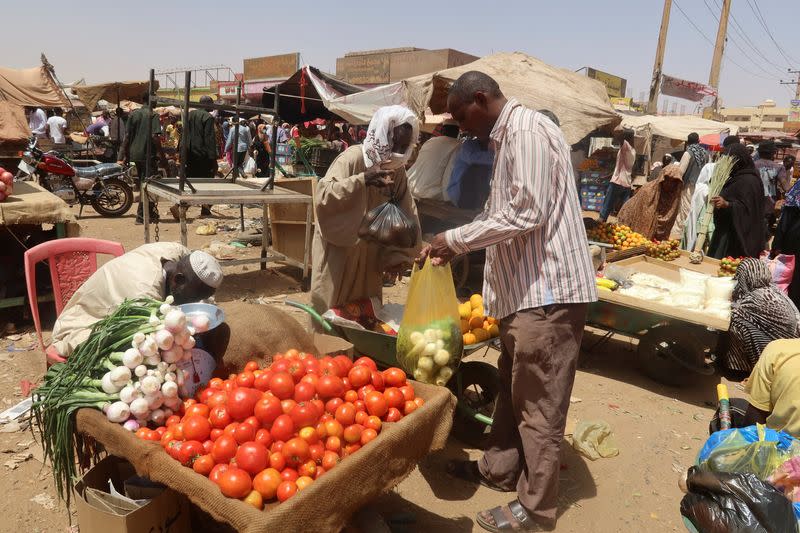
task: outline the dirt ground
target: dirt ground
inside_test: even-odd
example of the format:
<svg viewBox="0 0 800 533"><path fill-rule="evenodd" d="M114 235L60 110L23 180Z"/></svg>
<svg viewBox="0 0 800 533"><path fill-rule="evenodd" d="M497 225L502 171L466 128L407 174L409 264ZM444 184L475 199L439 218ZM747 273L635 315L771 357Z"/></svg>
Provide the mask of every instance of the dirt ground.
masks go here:
<svg viewBox="0 0 800 533"><path fill-rule="evenodd" d="M705 437L719 378L709 377L677 389L657 384L636 371L635 340L619 336L588 351L600 338L599 332L587 329L582 357L571 400L566 437L563 443L558 532L677 531L684 530L678 508L681 494L677 486L678 476L691 464ZM393 491L374 502L374 506L392 525L393 532L453 532L482 531L473 519L477 511L510 501L514 496L472 486L449 477L443 470L448 458L481 456L452 437L446 449L425 459L411 475ZM0 523L0 532L69 532L68 512L56 498L49 470L41 461L41 453L31 432L11 424L0 426L0 490L9 504ZM26 380L35 383L43 374L44 362L25 312L18 308L5 316L18 327L16 334L0 338L0 409L16 404L23 396ZM288 297L308 302L308 293L302 293L297 269L271 264L266 271L253 264L229 268L216 298L220 301L244 298L278 304ZM573 450L570 437L578 421L605 420L611 427L620 454L616 457L591 461ZM120 219L99 218L89 209L80 221L83 236L118 240L129 250L143 243L143 227L134 225L132 214ZM214 207L217 222L235 227L212 236L197 236L194 230L203 220L192 220L189 246L195 248L218 241L227 243L238 234L238 209ZM171 218L160 224L160 240L179 241L179 227ZM404 282L386 291L390 300L403 302L406 286ZM498 354L490 350L469 357L494 364ZM260 217L260 209L245 209L247 219ZM287 307L302 323L308 324L302 313ZM258 248L244 250L247 256L257 256ZM199 216L199 208L192 208L189 216ZM733 394L742 394L735 386L730 387ZM162 216L170 217L162 205Z"/></svg>

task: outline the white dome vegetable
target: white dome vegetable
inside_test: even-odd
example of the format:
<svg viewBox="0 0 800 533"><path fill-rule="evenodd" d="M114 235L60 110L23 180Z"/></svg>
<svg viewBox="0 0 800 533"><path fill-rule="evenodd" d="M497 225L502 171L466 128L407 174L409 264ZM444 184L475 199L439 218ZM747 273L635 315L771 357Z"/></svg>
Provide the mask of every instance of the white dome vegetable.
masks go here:
<svg viewBox="0 0 800 533"><path fill-rule="evenodd" d="M141 353L137 348L128 348L123 354L122 361L125 366L131 369L134 369L138 366L142 364L144 357Z"/></svg>
<svg viewBox="0 0 800 533"><path fill-rule="evenodd" d="M428 342L425 347L423 351L423 355L426 356L431 357L436 353L437 349L437 347L435 341L433 342Z"/></svg>
<svg viewBox="0 0 800 533"><path fill-rule="evenodd" d="M130 413L134 415L137 419L146 418L149 412L149 406L147 400L143 398L136 398L130 405Z"/></svg>
<svg viewBox="0 0 800 533"><path fill-rule="evenodd" d="M118 401L111 404L108 409L106 413L108 420L115 423L120 423L125 422L129 418L130 414L130 410L129 405L121 401Z"/></svg>
<svg viewBox="0 0 800 533"><path fill-rule="evenodd" d="M108 372L102 376L101 381L101 387L103 391L107 394L114 394L118 393L121 387L114 384L110 372Z"/></svg>
<svg viewBox="0 0 800 533"><path fill-rule="evenodd" d="M168 350L172 347L174 342L174 338L172 333L166 329L163 329L156 332L154 337L157 345L160 350Z"/></svg>
<svg viewBox="0 0 800 533"><path fill-rule="evenodd" d="M430 372L433 368L433 359L430 357L424 356L419 358L417 362L417 368L421 368L427 372Z"/></svg>
<svg viewBox="0 0 800 533"><path fill-rule="evenodd" d="M177 309L172 309L166 315L164 321L166 327L169 331L173 333L177 333L186 326L186 316L181 310Z"/></svg>
<svg viewBox="0 0 800 533"><path fill-rule="evenodd" d="M433 358L434 363L439 366L447 365L450 360L450 353L443 349L439 349L436 353Z"/></svg>

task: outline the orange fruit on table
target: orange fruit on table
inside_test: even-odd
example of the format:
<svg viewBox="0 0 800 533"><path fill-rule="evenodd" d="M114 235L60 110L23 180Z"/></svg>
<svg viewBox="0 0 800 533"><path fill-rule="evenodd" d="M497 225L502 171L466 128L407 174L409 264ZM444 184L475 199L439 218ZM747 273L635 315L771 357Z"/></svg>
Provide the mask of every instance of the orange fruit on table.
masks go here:
<svg viewBox="0 0 800 533"><path fill-rule="evenodd" d="M468 325L470 330L478 329L483 327L483 319L482 315L480 316L473 316L469 321Z"/></svg>
<svg viewBox="0 0 800 533"><path fill-rule="evenodd" d="M483 306L479 306L479 307L473 309L471 313L471 317L479 317L483 318L484 314L484 310Z"/></svg>
<svg viewBox="0 0 800 533"><path fill-rule="evenodd" d="M472 309L482 306L483 303L482 296L477 294L473 294L470 298L470 302Z"/></svg>
<svg viewBox="0 0 800 533"><path fill-rule="evenodd" d="M477 342L483 342L489 339L489 332L482 328L478 328L480 329L476 329L472 330L472 334L476 337Z"/></svg>
<svg viewBox="0 0 800 533"><path fill-rule="evenodd" d="M488 329L488 331L490 335L490 337L495 337L499 336L499 326L496 324L491 324Z"/></svg>
<svg viewBox="0 0 800 533"><path fill-rule="evenodd" d="M463 334L463 344L466 345L471 345L476 343L477 341L476 336L475 336L472 332Z"/></svg>
<svg viewBox="0 0 800 533"><path fill-rule="evenodd" d="M461 330L462 334L467 333L470 331L469 322L470 321L462 318L460 321Z"/></svg>

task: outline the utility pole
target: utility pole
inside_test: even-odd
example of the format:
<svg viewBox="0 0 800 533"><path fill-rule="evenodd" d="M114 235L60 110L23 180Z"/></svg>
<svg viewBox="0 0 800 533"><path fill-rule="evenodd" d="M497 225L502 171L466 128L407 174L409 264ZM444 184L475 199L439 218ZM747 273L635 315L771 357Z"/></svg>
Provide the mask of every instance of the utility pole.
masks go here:
<svg viewBox="0 0 800 533"><path fill-rule="evenodd" d="M655 59L650 89L650 93L647 108L647 114L657 114L657 103L660 90L664 53L669 23L672 0L665 0L662 14L662 18Z"/></svg>
<svg viewBox="0 0 800 533"><path fill-rule="evenodd" d="M796 85L795 99L800 101L800 70L793 70L789 69L788 72L789 74L793 74L797 76L797 80L791 80L787 81L781 80L780 83L782 85Z"/></svg>
<svg viewBox="0 0 800 533"><path fill-rule="evenodd" d="M722 10L719 20L719 26L717 34L714 52L709 79L709 85L718 91L721 66L727 33L727 27L731 4L731 0L723 0ZM718 110L718 103L719 99L717 95L714 100L713 106L711 110L714 115Z"/></svg>

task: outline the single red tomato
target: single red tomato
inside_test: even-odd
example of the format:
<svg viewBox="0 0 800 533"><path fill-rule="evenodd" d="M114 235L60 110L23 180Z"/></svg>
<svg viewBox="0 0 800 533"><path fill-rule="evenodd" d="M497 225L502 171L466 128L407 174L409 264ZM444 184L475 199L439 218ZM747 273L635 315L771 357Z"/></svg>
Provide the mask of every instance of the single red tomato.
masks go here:
<svg viewBox="0 0 800 533"><path fill-rule="evenodd" d="M188 440L182 443L179 454L179 461L186 466L191 466L196 458L201 456L206 453L202 443L195 440Z"/></svg>
<svg viewBox="0 0 800 533"><path fill-rule="evenodd" d="M253 387L254 388L260 391L265 392L269 390L269 382L272 375L271 371L262 371L257 375L256 375L254 380Z"/></svg>
<svg viewBox="0 0 800 533"><path fill-rule="evenodd" d="M335 414L336 410L344 401L342 398L332 398L325 403L325 411L331 414Z"/></svg>
<svg viewBox="0 0 800 533"><path fill-rule="evenodd" d="M283 471L286 467L286 460L282 453L278 451L270 453L269 458L269 467L274 469L279 472Z"/></svg>
<svg viewBox="0 0 800 533"><path fill-rule="evenodd" d="M316 475L317 465L315 461L310 459L299 466L298 471L298 475L301 477L305 476L313 478Z"/></svg>
<svg viewBox="0 0 800 533"><path fill-rule="evenodd" d="M384 392L384 396L390 408L402 408L405 402L405 399L402 393L398 388L394 387L387 387Z"/></svg>
<svg viewBox="0 0 800 533"><path fill-rule="evenodd" d="M298 489L297 484L293 481L282 481L278 487L276 493L279 502L285 502L296 494Z"/></svg>
<svg viewBox="0 0 800 533"><path fill-rule="evenodd" d="M364 402L359 400L356 404L357 404L357 410L355 418L355 423L360 424L364 426L370 415L366 411L364 406Z"/></svg>
<svg viewBox="0 0 800 533"><path fill-rule="evenodd" d="M277 417L273 423L270 431L274 441L287 441L292 438L295 431L294 423L292 419L289 415L284 414Z"/></svg>
<svg viewBox="0 0 800 533"><path fill-rule="evenodd" d="M319 441L315 443L309 445L310 456L311 460L315 461L318 464L320 464L325 451L325 448L323 443Z"/></svg>
<svg viewBox="0 0 800 533"><path fill-rule="evenodd" d="M183 442L181 441L175 440L168 442L165 448L166 452L175 460L180 461L181 459L180 454Z"/></svg>
<svg viewBox="0 0 800 533"><path fill-rule="evenodd" d="M213 448L213 446L214 442L209 439L206 440L202 442L204 450L205 450L206 454L210 454Z"/></svg>
<svg viewBox="0 0 800 533"><path fill-rule="evenodd" d="M376 432L380 432L382 425L380 418L376 416L369 416L363 425L368 428L375 430Z"/></svg>
<svg viewBox="0 0 800 533"><path fill-rule="evenodd" d="M228 394L227 407L229 413L234 421L242 421L253 414L255 404L262 398L262 392L252 388L243 387L239 387Z"/></svg>
<svg viewBox="0 0 800 533"><path fill-rule="evenodd" d="M317 392L321 399L325 400L336 397L340 397L345 393L344 385L340 377L332 375L326 375L319 378L317 385Z"/></svg>
<svg viewBox="0 0 800 533"><path fill-rule="evenodd" d="M299 403L312 400L316 393L315 386L309 383L302 381L295 385L295 390L293 398L295 401Z"/></svg>
<svg viewBox="0 0 800 533"><path fill-rule="evenodd" d="M208 405L201 403L195 403L185 409L184 419L188 416L200 416L205 418L209 418L210 409Z"/></svg>
<svg viewBox="0 0 800 533"><path fill-rule="evenodd" d="M416 403L418 408L423 406L425 402L425 400L424 399L420 397L416 397L415 399L414 397L414 402Z"/></svg>
<svg viewBox="0 0 800 533"><path fill-rule="evenodd" d="M252 489L252 481L250 475L245 471L240 468L232 467L223 472L219 477L218 484L222 493L227 497L239 499L246 497Z"/></svg>
<svg viewBox="0 0 800 533"><path fill-rule="evenodd" d="M162 446L162 447L166 448L167 444L172 441L176 439L174 439L174 435L171 430L170 432L168 429L168 431L164 433L161 437L160 442Z"/></svg>
<svg viewBox="0 0 800 533"><path fill-rule="evenodd" d="M286 358L293 359L299 359L300 357L300 351L294 348L292 348L288 350L285 353Z"/></svg>
<svg viewBox="0 0 800 533"><path fill-rule="evenodd" d="M225 406L227 402L227 392L223 390L215 390L214 394L210 396L206 403L209 407L211 409L218 406Z"/></svg>
<svg viewBox="0 0 800 533"><path fill-rule="evenodd" d="M347 426L353 424L355 419L356 411L355 406L351 403L344 403L337 408L335 415L336 420L343 426Z"/></svg>
<svg viewBox="0 0 800 533"><path fill-rule="evenodd" d="M269 382L269 390L277 397L281 400L284 400L292 397L294 393L294 381L291 374L287 372L277 371L278 372L273 372Z"/></svg>
<svg viewBox="0 0 800 533"><path fill-rule="evenodd" d="M404 402L403 413L406 416L415 411L418 407L416 403L412 400Z"/></svg>
<svg viewBox="0 0 800 533"><path fill-rule="evenodd" d="M387 412L385 418L387 422L396 422L403 418L403 414L395 407L390 407Z"/></svg>
<svg viewBox="0 0 800 533"><path fill-rule="evenodd" d="M222 435L214 443L211 454L215 462L219 464L222 463L227 463L235 457L238 446L237 440L229 435Z"/></svg>
<svg viewBox="0 0 800 533"><path fill-rule="evenodd" d="M160 426L154 429L155 433L159 436L157 440L160 440L167 431L167 428L164 426Z"/></svg>
<svg viewBox="0 0 800 533"><path fill-rule="evenodd" d="M248 495L241 499L241 501L253 507L259 511L263 509L264 503L263 498L258 491L253 489Z"/></svg>
<svg viewBox="0 0 800 533"><path fill-rule="evenodd" d="M209 437L211 429L211 425L208 418L198 415L187 415L183 421L183 431L184 437L188 440L204 441Z"/></svg>
<svg viewBox="0 0 800 533"><path fill-rule="evenodd" d="M341 437L331 436L326 439L325 446L326 450L334 452L338 454L342 448Z"/></svg>
<svg viewBox="0 0 800 533"><path fill-rule="evenodd" d="M368 357L362 356L354 361L353 366L364 366L368 367L372 371L377 371L377 366L375 361Z"/></svg>
<svg viewBox="0 0 800 533"><path fill-rule="evenodd" d="M180 423L181 418L177 415L171 415L171 416L167 418L165 424L168 428L172 426L173 425Z"/></svg>
<svg viewBox="0 0 800 533"><path fill-rule="evenodd" d="M294 407L297 403L292 399L281 400L281 407L284 414L289 414Z"/></svg>
<svg viewBox="0 0 800 533"><path fill-rule="evenodd" d="M381 417L385 416L389 408L387 400L381 392L376 391L372 391L367 393L364 400L367 412L371 415Z"/></svg>
<svg viewBox="0 0 800 533"><path fill-rule="evenodd" d="M407 380L406 373L402 369L395 367L391 367L383 371L382 375L384 382L387 387L395 387L399 388L407 384Z"/></svg>
<svg viewBox="0 0 800 533"><path fill-rule="evenodd" d="M297 435L311 445L319 442L319 438L317 434L316 428L311 426L307 426L300 429Z"/></svg>
<svg viewBox="0 0 800 533"><path fill-rule="evenodd" d="M295 437L286 442L282 450L283 455L287 459L287 463L292 466L299 465L307 461L310 457L309 444L301 438Z"/></svg>
<svg viewBox="0 0 800 533"><path fill-rule="evenodd" d="M266 447L256 442L247 442L238 447L235 457L237 466L252 475L256 475L268 466L268 452Z"/></svg>
<svg viewBox="0 0 800 533"><path fill-rule="evenodd" d="M213 458L210 454L206 454L196 458L192 466L194 471L200 474L208 477L210 473L215 465Z"/></svg>
<svg viewBox="0 0 800 533"><path fill-rule="evenodd" d="M252 425L243 422L236 425L233 431L233 436L239 444L255 440L256 430Z"/></svg>
<svg viewBox="0 0 800 533"><path fill-rule="evenodd" d="M358 399L363 401L365 399L367 392L371 392L376 390L374 386L370 383L358 389Z"/></svg>
<svg viewBox="0 0 800 533"><path fill-rule="evenodd" d="M215 377L208 381L208 387L212 389L220 389L223 387L224 383L222 379L218 377Z"/></svg>
<svg viewBox="0 0 800 533"><path fill-rule="evenodd" d="M362 433L360 442L362 446L365 445L376 438L378 434L375 430L370 428L366 428Z"/></svg>
<svg viewBox="0 0 800 533"><path fill-rule="evenodd" d="M254 372L259 369L259 364L256 360L252 360L250 361L249 361L245 364L244 371L247 371Z"/></svg>
<svg viewBox="0 0 800 533"><path fill-rule="evenodd" d="M310 401L316 408L317 410L321 417L325 412L325 402L317 398L315 398Z"/></svg>
<svg viewBox="0 0 800 533"><path fill-rule="evenodd" d="M343 438L346 443L351 444L360 442L361 437L364 429L360 424L353 424L344 428Z"/></svg>
<svg viewBox="0 0 800 533"><path fill-rule="evenodd" d="M349 372L353 365L353 361L349 357L345 355L338 355L332 360L340 367L339 377L343 377L347 376Z"/></svg>
<svg viewBox="0 0 800 533"><path fill-rule="evenodd" d="M232 466L226 463L216 463L212 468L208 476L210 480L216 484L218 484L220 476Z"/></svg>
<svg viewBox="0 0 800 533"><path fill-rule="evenodd" d="M299 476L296 470L290 467L288 467L283 469L280 473L282 480L287 481L295 481Z"/></svg>
<svg viewBox="0 0 800 533"><path fill-rule="evenodd" d="M334 451L326 450L323 455L321 465L327 472L333 468L338 464L340 459L338 454Z"/></svg>
<svg viewBox="0 0 800 533"><path fill-rule="evenodd" d="M232 418L228 412L227 407L223 405L220 405L212 408L210 413L209 418L210 423L213 428L223 429L227 426L232 422Z"/></svg>
<svg viewBox="0 0 800 533"><path fill-rule="evenodd" d="M320 359L320 369L319 374L321 377L330 375L334 376L338 376L338 372L340 371L340 367L331 357L327 356Z"/></svg>
<svg viewBox="0 0 800 533"><path fill-rule="evenodd" d="M381 392L385 389L385 385L382 373L376 370L372 372L371 379L371 383L376 390Z"/></svg>
<svg viewBox="0 0 800 533"><path fill-rule="evenodd" d="M253 488L260 493L264 500L270 500L275 498L277 493L277 489L281 482L280 472L273 468L266 468L257 474L253 479Z"/></svg>
<svg viewBox="0 0 800 533"><path fill-rule="evenodd" d="M210 433L209 439L212 441L216 441L220 436L224 434L224 430L222 429L217 428L213 428Z"/></svg>
<svg viewBox="0 0 800 533"><path fill-rule="evenodd" d="M320 376L316 373L308 373L302 378L301 379L301 383L307 383L313 386L316 392L316 386L318 382Z"/></svg>
<svg viewBox="0 0 800 533"><path fill-rule="evenodd" d="M257 430L256 434L255 441L256 442L262 445L266 448L268 448L272 445L273 441L272 437L268 429L264 428Z"/></svg>
<svg viewBox="0 0 800 533"><path fill-rule="evenodd" d="M199 390L196 395L197 401L201 404L207 405L208 400L218 391L209 387Z"/></svg>
<svg viewBox="0 0 800 533"><path fill-rule="evenodd" d="M256 431L262 427L260 421L254 416L250 416L243 421L243 423L251 425Z"/></svg>
<svg viewBox="0 0 800 533"><path fill-rule="evenodd" d="M289 415L292 419L295 428L298 429L315 425L321 413L317 411L316 406L309 402L302 402L294 406L290 412Z"/></svg>
<svg viewBox="0 0 800 533"><path fill-rule="evenodd" d="M231 392L239 386L235 383L236 376L237 375L233 374L226 380L225 380L223 389L226 393L230 393Z"/></svg>
<svg viewBox="0 0 800 533"><path fill-rule="evenodd" d="M269 428L277 417L282 413L281 402L276 396L265 396L256 403L254 410L254 415L257 419L264 427Z"/></svg>
<svg viewBox="0 0 800 533"><path fill-rule="evenodd" d="M347 444L344 448L342 453L342 457L346 457L353 454L361 448L361 446L360 442L358 443Z"/></svg>
<svg viewBox="0 0 800 533"><path fill-rule="evenodd" d="M315 357L311 356L304 359L303 362L307 375L315 376L319 373L320 369L320 362Z"/></svg>
<svg viewBox="0 0 800 533"><path fill-rule="evenodd" d="M237 375L236 382L239 387L243 387L252 388L254 384L255 380L255 376L252 371L245 371Z"/></svg>
<svg viewBox="0 0 800 533"><path fill-rule="evenodd" d="M338 420L331 420L325 422L325 433L328 437L333 436L337 437L341 437L344 431L344 427L342 423Z"/></svg>
<svg viewBox="0 0 800 533"><path fill-rule="evenodd" d="M287 372L288 366L290 365L290 361L283 357L274 360L271 366L270 365L270 370L273 374L278 373L282 373Z"/></svg>
<svg viewBox="0 0 800 533"><path fill-rule="evenodd" d="M321 466L318 466L317 469L314 479L315 480L319 479L326 471L326 469Z"/></svg>
<svg viewBox="0 0 800 533"><path fill-rule="evenodd" d="M371 369L364 365L355 364L348 374L348 378L352 387L357 389L371 382Z"/></svg>
<svg viewBox="0 0 800 533"><path fill-rule="evenodd" d="M293 381L295 384L299 383L302 378L306 373L306 368L302 361L298 359L292 359L290 363L287 368L287 372L292 376Z"/></svg>
<svg viewBox="0 0 800 533"><path fill-rule="evenodd" d="M347 402L353 403L358 400L358 394L356 390L354 390L350 389L345 392L343 399ZM365 367L360 367L363 368Z"/></svg>
<svg viewBox="0 0 800 533"><path fill-rule="evenodd" d="M135 433L136 437L142 440L150 440L150 435L153 431L148 428L144 427L138 429Z"/></svg>
<svg viewBox="0 0 800 533"><path fill-rule="evenodd" d="M300 476L295 483L296 483L298 491L302 491L313 483L313 478L308 476Z"/></svg>
<svg viewBox="0 0 800 533"><path fill-rule="evenodd" d="M284 441L273 441L273 443L270 447L270 453L272 453L281 452L283 447L285 443Z"/></svg>
<svg viewBox="0 0 800 533"><path fill-rule="evenodd" d="M402 392L404 397L406 401L413 401L415 398L415 392L412 385L407 384L400 387L400 391Z"/></svg>

